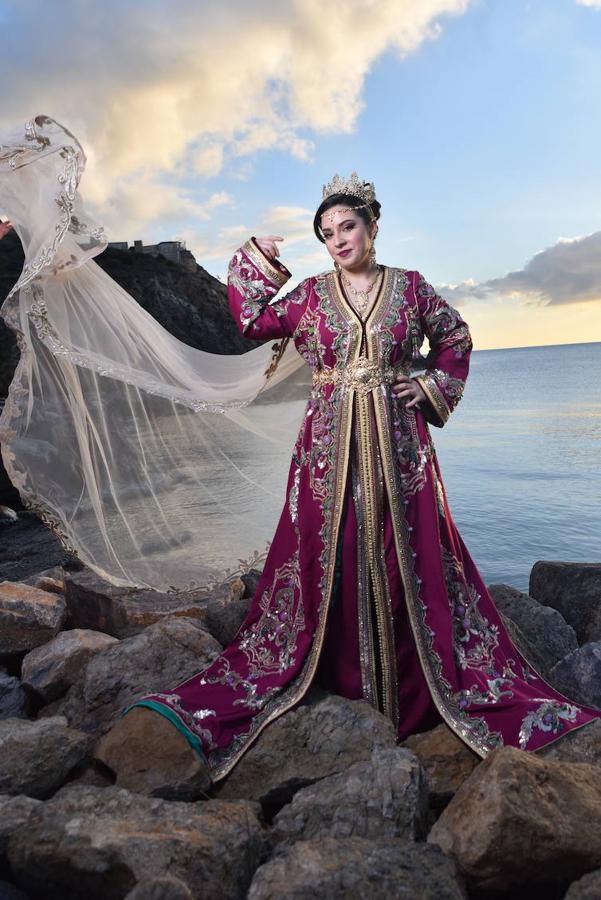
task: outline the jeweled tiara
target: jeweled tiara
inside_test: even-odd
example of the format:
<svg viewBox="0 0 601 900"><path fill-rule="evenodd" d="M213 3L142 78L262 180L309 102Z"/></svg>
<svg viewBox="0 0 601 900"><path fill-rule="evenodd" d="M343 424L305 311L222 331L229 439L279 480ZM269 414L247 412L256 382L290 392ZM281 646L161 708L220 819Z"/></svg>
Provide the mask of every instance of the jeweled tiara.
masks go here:
<svg viewBox="0 0 601 900"><path fill-rule="evenodd" d="M375 199L375 189L373 183L361 181L356 172L352 172L350 178L345 179L336 173L333 179L327 184L323 185L322 200L326 199L331 195L339 193L358 197L366 203L371 204Z"/></svg>

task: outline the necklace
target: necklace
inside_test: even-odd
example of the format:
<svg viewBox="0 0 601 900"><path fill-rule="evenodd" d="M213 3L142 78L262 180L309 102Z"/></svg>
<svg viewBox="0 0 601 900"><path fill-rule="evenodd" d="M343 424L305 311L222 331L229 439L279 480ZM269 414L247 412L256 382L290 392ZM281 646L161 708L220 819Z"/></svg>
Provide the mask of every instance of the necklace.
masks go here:
<svg viewBox="0 0 601 900"><path fill-rule="evenodd" d="M354 304L361 315L365 313L370 301L369 296L380 276L382 269L381 265L378 265L376 274L374 278L365 290L359 290L354 287L344 272L341 273L343 281L355 298Z"/></svg>

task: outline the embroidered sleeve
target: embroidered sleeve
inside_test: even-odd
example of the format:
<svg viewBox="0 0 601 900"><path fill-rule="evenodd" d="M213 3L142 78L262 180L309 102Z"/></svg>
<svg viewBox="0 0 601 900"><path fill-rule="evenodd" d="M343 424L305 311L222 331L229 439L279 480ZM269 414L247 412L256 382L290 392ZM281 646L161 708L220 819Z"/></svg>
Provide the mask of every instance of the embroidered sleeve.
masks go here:
<svg viewBox="0 0 601 900"><path fill-rule="evenodd" d="M423 410L427 420L437 427L442 427L461 398L469 370L470 354L473 346L468 325L462 318L459 312L440 296L418 271L414 284L416 302L419 310L421 326L430 343L433 357L430 365L424 373L416 376L429 401Z"/></svg>
<svg viewBox="0 0 601 900"><path fill-rule="evenodd" d="M231 312L241 333L251 339L259 340L292 336L303 310L307 293L305 280L292 291L281 297L275 296L292 275L278 259L271 261L261 252L253 237L234 253L228 268L228 300Z"/></svg>

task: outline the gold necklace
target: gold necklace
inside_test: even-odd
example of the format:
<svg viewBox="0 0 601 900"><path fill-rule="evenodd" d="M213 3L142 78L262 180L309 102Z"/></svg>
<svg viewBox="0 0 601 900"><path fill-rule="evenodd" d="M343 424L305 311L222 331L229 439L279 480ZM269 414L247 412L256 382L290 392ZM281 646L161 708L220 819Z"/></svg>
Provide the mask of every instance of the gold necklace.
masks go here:
<svg viewBox="0 0 601 900"><path fill-rule="evenodd" d="M373 289L381 274L382 267L378 264L376 274L373 280L365 290L359 290L354 287L344 272L341 273L343 281L349 289L355 298L355 304L358 311L361 315L365 312L370 302L369 295Z"/></svg>

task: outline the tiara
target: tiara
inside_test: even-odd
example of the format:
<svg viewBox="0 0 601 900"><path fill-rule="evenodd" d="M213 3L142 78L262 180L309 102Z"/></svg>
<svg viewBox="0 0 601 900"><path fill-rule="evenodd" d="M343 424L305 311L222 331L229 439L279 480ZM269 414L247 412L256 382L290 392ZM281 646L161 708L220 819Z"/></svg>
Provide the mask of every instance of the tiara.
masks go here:
<svg viewBox="0 0 601 900"><path fill-rule="evenodd" d="M324 200L330 196L339 193L358 197L367 204L371 204L375 199L375 189L373 183L360 181L356 172L352 172L349 179L345 179L336 173L332 180L327 184L323 185L322 200Z"/></svg>

